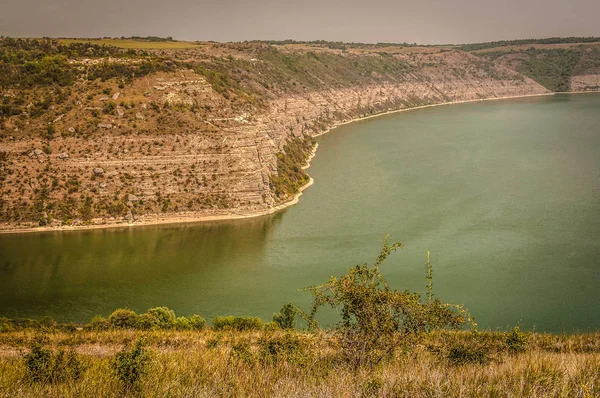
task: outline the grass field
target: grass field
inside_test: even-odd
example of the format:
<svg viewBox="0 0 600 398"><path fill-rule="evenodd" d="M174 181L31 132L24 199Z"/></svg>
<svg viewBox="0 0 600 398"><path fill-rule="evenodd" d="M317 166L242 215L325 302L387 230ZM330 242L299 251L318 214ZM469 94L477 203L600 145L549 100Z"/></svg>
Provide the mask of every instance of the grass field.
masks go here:
<svg viewBox="0 0 600 398"><path fill-rule="evenodd" d="M61 39L56 39L64 44L79 43L88 43L100 45L112 46L127 49L176 49L197 48L201 45L192 42L176 41L155 42L149 41L133 40L127 39L123 40L119 39Z"/></svg>
<svg viewBox="0 0 600 398"><path fill-rule="evenodd" d="M335 341L328 333L285 332L281 331L219 332L213 330L193 331L148 331L115 330L98 332L81 331L48 333L48 350L74 350L79 358L81 371L77 378L68 377L58 382L33 381L29 378L24 355L28 352L29 342L37 333L33 331L0 333L0 397L117 397L121 396L174 397L372 397L376 396L399 397L600 397L600 340L598 334L568 335L535 334L528 337L526 348L518 353L498 352L483 362L468 357L460 362L449 360L447 353L436 349L445 345L473 344L471 333L453 332L430 335L414 347L397 352L393 358L373 367L363 366L356 368L339 359ZM115 372L114 359L117 353L141 336L145 336L148 360L136 390L125 391ZM503 345L506 337L501 333L481 335L496 345Z"/></svg>

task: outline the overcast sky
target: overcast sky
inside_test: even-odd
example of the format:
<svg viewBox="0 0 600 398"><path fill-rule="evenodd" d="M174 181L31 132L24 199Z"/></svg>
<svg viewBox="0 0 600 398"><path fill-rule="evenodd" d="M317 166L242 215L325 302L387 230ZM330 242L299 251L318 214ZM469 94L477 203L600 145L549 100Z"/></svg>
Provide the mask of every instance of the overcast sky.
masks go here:
<svg viewBox="0 0 600 398"><path fill-rule="evenodd" d="M536 38L560 36L600 36L600 0L418 0L414 1L398 0L296 0L92 0L0 0L0 35L16 37L54 37L149 36L172 36L177 39L190 40L238 41L258 39L270 39L323 40L355 42L416 42L421 44L462 43L521 38Z"/></svg>

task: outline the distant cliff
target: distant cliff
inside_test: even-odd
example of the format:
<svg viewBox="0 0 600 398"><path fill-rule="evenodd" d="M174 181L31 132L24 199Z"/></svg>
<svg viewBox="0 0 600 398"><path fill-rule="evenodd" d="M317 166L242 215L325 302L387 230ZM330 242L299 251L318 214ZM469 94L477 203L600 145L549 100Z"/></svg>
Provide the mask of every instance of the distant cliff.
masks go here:
<svg viewBox="0 0 600 398"><path fill-rule="evenodd" d="M496 65L511 68L535 80L550 90L558 92L583 91L600 91L600 38L571 38L574 40L562 39L533 40L522 44L521 41L511 42L485 43L487 45L479 45L465 46L464 49L473 49L472 54L494 62ZM585 42L579 42L573 39L578 39Z"/></svg>

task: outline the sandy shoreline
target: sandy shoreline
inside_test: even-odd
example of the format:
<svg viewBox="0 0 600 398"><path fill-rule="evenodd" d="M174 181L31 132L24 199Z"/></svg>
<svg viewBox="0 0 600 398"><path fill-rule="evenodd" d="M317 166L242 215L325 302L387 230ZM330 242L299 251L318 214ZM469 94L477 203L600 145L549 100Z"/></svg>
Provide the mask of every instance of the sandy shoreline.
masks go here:
<svg viewBox="0 0 600 398"><path fill-rule="evenodd" d="M555 94L599 94L600 92L600 90L590 90L586 91L576 91L558 92L553 93Z"/></svg>
<svg viewBox="0 0 600 398"><path fill-rule="evenodd" d="M300 191L291 200L264 211L248 213L234 213L208 216L186 215L181 214L162 217L155 215L142 217L134 223L120 223L77 226L45 227L36 227L24 228L12 227L0 230L0 234L14 234L59 231L79 231L83 230L117 228L121 229L139 226L191 223L243 219L257 217L272 214L298 203L299 199L303 192L313 184L314 180L310 178L309 182L300 188ZM548 96L556 94L578 94L579 92L573 93L549 93L515 96L480 99L448 102L394 110L358 118L338 123L313 137L317 137L326 134L336 128L353 122L365 120L390 114L432 107L478 102L544 96ZM316 154L318 147L317 143L302 169L308 169L310 166L310 162Z"/></svg>
<svg viewBox="0 0 600 398"><path fill-rule="evenodd" d="M268 215L272 214L297 203L304 190L311 186L315 182L311 177L308 182L300 188L300 192L295 195L291 200L264 211L251 213L237 213L207 216L182 215L161 217L159 216L143 216L134 223L121 223L73 226L49 227L21 228L12 228L0 230L0 234L14 234L44 232L77 231L100 229L122 229L140 226L190 223L199 222L222 221L227 220L244 219Z"/></svg>

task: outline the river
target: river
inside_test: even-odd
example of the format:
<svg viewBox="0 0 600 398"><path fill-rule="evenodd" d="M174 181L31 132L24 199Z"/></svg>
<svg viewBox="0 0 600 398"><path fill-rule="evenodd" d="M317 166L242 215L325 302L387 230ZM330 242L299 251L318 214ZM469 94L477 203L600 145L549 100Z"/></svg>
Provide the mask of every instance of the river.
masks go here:
<svg viewBox="0 0 600 398"><path fill-rule="evenodd" d="M154 306L166 305L182 315L198 313L210 320L216 315L252 315L267 319L289 300L307 308L311 295L298 289L325 282L332 275L340 275L353 265L375 260L385 234L406 245L381 267L392 287L424 292L426 251L431 251L435 297L467 306L482 329L506 329L513 326L550 332L600 330L600 94L585 94L493 101L429 108L379 117L342 126L319 138L319 150L308 171L315 181L296 205L270 216L220 222L65 232L52 232L0 236L0 316L37 318L48 314L61 321L82 322L124 306L140 312Z"/></svg>

